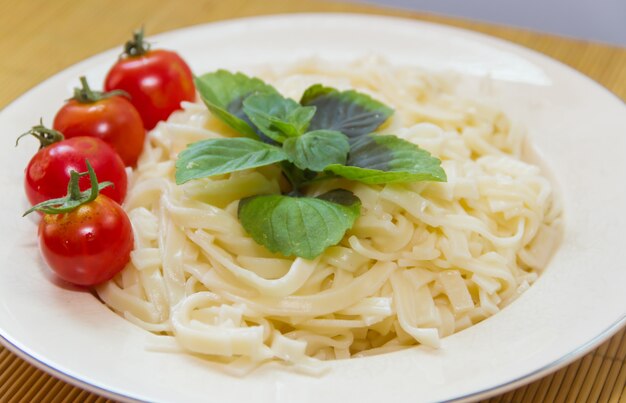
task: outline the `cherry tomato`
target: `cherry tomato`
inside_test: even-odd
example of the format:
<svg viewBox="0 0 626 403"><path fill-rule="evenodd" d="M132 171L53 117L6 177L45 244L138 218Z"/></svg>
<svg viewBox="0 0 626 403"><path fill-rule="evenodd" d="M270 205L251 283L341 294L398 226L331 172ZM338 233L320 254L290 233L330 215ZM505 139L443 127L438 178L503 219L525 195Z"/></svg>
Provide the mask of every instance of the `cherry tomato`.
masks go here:
<svg viewBox="0 0 626 403"><path fill-rule="evenodd" d="M46 261L56 274L63 279L74 284L85 286L91 286L107 281L124 268L130 258L130 253L133 247L133 240L131 223L123 209L115 202L106 196L100 194L95 200L67 214L45 214L39 225L40 249Z"/></svg>
<svg viewBox="0 0 626 403"><path fill-rule="evenodd" d="M63 279L76 285L91 286L107 281L124 268L129 261L134 242L130 220L120 205L106 196L99 194L99 190L111 184L103 183L99 185L95 172L86 160L87 172L80 174L72 170L66 197L43 202L28 210L26 214L36 210L45 213L39 225L40 249L45 260L56 274ZM78 187L80 179L89 174L90 187L88 191L80 192Z"/></svg>
<svg viewBox="0 0 626 403"><path fill-rule="evenodd" d="M141 115L145 129L150 130L161 120L166 120L172 112L179 109L182 101L193 101L195 97L195 90L192 73L185 61L175 52L164 50L150 50L148 45L143 40L143 31L134 32L134 39L126 43L124 54L110 70L105 80L105 91L120 89L131 95L131 101Z"/></svg>
<svg viewBox="0 0 626 403"><path fill-rule="evenodd" d="M75 96L66 103L58 112L54 120L53 128L63 133L66 138L71 138L81 136L91 136L100 138L114 148L127 166L135 166L138 158L143 148L145 136L145 131L141 117L135 108L128 99L114 92L104 93L90 90L85 78L81 77L83 87L75 90Z"/></svg>
<svg viewBox="0 0 626 403"><path fill-rule="evenodd" d="M56 131L48 129L40 125L33 128L28 134L32 134L42 141L42 147L31 159L25 171L25 189L27 197L31 204L37 204L49 199L61 197L66 193L71 171L82 172L86 170L85 160L89 159L93 166L96 173L101 180L112 182L114 186L104 189L102 193L121 204L125 197L127 189L127 176L124 165L119 155L108 144L96 137L76 137L64 140L62 134ZM89 179L85 177L80 180L80 189L85 190L89 188Z"/></svg>

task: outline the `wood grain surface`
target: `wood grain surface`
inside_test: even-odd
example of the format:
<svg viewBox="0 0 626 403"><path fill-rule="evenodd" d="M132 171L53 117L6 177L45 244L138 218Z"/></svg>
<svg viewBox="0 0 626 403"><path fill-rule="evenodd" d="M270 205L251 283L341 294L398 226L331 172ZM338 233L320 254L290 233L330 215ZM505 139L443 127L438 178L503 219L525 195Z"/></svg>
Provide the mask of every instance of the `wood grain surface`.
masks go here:
<svg viewBox="0 0 626 403"><path fill-rule="evenodd" d="M626 49L579 41L512 28L399 10L386 9L354 3L325 2L314 0L184 0L26 0L20 1L0 0L0 109L25 91L52 75L81 60L107 49L121 45L132 30L143 24L151 34L213 21L259 15L302 12L351 12L405 17L451 25L485 33L511 41L536 50L563 62L596 80L622 99L626 101ZM489 400L493 402L603 402L626 403L626 332L622 330L599 348L572 364L540 380ZM0 346L0 402L103 402L107 400L61 381L33 367Z"/></svg>

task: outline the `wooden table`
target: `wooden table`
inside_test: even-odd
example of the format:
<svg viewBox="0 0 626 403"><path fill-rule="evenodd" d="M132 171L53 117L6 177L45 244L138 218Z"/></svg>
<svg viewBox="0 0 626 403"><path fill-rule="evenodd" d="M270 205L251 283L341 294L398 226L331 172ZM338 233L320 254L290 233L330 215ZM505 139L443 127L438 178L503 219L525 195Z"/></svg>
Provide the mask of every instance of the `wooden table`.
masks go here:
<svg viewBox="0 0 626 403"><path fill-rule="evenodd" d="M400 16L441 23L483 32L538 50L575 68L599 82L626 101L626 49L573 40L511 28L397 10L392 10L351 3L332 3L313 0L292 1L288 0L186 0L24 0L20 1L0 0L0 107L4 107L26 90L59 71L89 56L122 44L133 29L144 24L151 34L200 23L256 15L297 12L352 12ZM501 402L626 402L626 334L623 330L598 349L567 367L531 384L489 400ZM70 402L102 402L107 400L56 379L37 369L0 347L0 402L17 401Z"/></svg>

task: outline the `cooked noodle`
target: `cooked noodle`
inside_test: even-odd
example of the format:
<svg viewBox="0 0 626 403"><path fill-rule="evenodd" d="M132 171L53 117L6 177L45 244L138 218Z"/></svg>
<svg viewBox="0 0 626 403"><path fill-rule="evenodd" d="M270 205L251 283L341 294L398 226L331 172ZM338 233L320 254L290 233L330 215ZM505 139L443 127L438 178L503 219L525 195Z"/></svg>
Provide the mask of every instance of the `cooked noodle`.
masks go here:
<svg viewBox="0 0 626 403"><path fill-rule="evenodd" d="M301 368L314 368L317 361L385 353L418 344L437 347L441 339L497 313L533 283L546 265L559 240L561 208L550 184L538 167L522 161L525 132L497 109L457 96L449 79L413 68L392 67L378 60L366 60L340 67L316 60L308 60L280 72L266 71L258 73L285 95L297 100L307 86L316 83L365 92L396 109L391 121L381 130L415 143L441 159L449 181L445 183L424 182L374 186L338 179L313 185L307 192L315 195L338 187L350 190L362 200L362 215L340 243L313 260L274 255L248 237L236 218L238 199L258 194L278 193L284 185L279 168L269 167L192 181L177 187L173 178L176 155L190 143L205 139L237 135L210 114L201 103L184 103L184 109L150 132L148 144L137 167L125 207L134 226L135 243L130 264L116 278L97 288L98 295L106 304L132 322L161 336L155 339L157 349L194 353L245 370L271 359L296 364Z"/></svg>

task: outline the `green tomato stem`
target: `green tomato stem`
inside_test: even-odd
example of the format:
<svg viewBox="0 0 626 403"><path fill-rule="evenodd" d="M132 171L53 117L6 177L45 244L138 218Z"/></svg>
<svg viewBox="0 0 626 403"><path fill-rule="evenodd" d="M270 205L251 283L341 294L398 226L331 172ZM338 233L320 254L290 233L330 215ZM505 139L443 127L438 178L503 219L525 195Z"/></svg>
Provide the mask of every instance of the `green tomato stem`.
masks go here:
<svg viewBox="0 0 626 403"><path fill-rule="evenodd" d="M80 103L83 104L95 103L103 99L109 98L115 96L122 96L130 98L130 95L126 92L122 90L114 90L109 92L95 91L91 89L85 76L82 76L79 78L81 83L81 87L74 88L74 94L71 99L75 100Z"/></svg>
<svg viewBox="0 0 626 403"><path fill-rule="evenodd" d="M16 140L15 146L17 146L21 138L26 136L31 135L38 139L40 143L40 150L55 143L59 142L64 140L64 136L61 132L51 129L45 127L41 118L39 125L34 126L27 132L20 135Z"/></svg>
<svg viewBox="0 0 626 403"><path fill-rule="evenodd" d="M144 41L144 28L142 27L133 32L133 38L125 43L124 47L124 51L122 55L128 57L134 57L141 56L147 53L150 49L150 44Z"/></svg>
<svg viewBox="0 0 626 403"><path fill-rule="evenodd" d="M34 211L39 211L48 214L55 214L68 213L74 210L80 206L91 202L97 198L101 190L105 188L114 185L110 182L105 182L99 183L94 170L88 160L85 160L87 167L87 172L79 173L71 170L67 193L66 197L52 199L45 201L34 206L27 210L22 216L26 216ZM81 192L79 185L80 178L87 175L90 177L91 188Z"/></svg>
<svg viewBox="0 0 626 403"><path fill-rule="evenodd" d="M84 174L79 173L75 171L71 171L70 176L70 180L68 184L68 196L70 200L77 200L80 198L81 194L79 186L79 180ZM93 191L93 185L92 188Z"/></svg>

